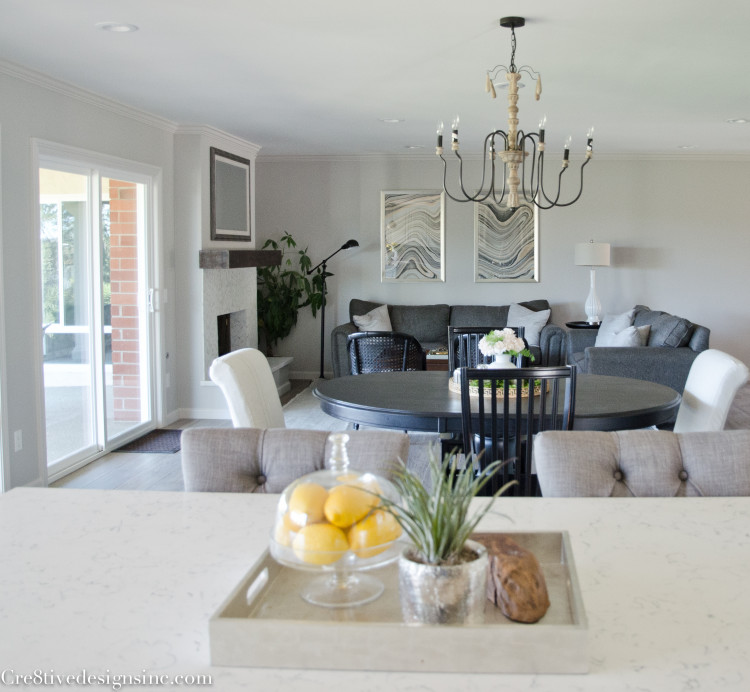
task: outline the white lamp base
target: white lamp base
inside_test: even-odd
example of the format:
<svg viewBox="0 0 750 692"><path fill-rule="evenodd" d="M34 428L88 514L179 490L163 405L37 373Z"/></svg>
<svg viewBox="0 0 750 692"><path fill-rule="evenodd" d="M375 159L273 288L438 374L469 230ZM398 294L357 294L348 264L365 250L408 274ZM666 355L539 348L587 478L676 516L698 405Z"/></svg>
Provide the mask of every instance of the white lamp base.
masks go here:
<svg viewBox="0 0 750 692"><path fill-rule="evenodd" d="M590 324L597 324L601 321L599 315L601 311L601 304L596 294L595 285L595 271L592 267L590 270L590 289L585 304L585 310L587 317L587 322Z"/></svg>

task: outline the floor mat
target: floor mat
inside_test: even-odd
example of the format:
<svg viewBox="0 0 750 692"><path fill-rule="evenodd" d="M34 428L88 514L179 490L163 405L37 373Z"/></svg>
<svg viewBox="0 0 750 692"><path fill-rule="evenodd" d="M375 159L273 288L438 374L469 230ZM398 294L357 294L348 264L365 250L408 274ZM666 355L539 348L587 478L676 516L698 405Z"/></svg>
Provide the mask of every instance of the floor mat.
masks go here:
<svg viewBox="0 0 750 692"><path fill-rule="evenodd" d="M150 432L143 436L113 451L121 452L144 453L175 453L181 450L180 437L183 430L177 429L161 429Z"/></svg>

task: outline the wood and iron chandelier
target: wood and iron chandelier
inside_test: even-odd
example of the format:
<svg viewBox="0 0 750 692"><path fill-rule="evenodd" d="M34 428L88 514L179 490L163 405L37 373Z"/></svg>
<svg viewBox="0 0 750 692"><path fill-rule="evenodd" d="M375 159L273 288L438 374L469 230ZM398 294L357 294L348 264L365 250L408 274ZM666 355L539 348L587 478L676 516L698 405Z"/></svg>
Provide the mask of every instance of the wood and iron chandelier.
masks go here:
<svg viewBox="0 0 750 692"><path fill-rule="evenodd" d="M488 201L501 205L507 197L507 206L512 209L517 208L521 202L532 203L541 209L570 206L580 198L583 188L583 170L593 156L593 127L588 130L585 158L580 168L580 184L577 194L567 201L560 201L563 175L569 167L570 137L566 140L556 191L550 192L544 188L545 118L539 123L539 131L527 133L518 129L518 98L519 82L524 72L536 81L536 100L541 96L541 76L529 66L516 67L515 61L516 43L515 28L524 27L525 19L521 17L505 17L499 20L500 26L511 29L511 58L509 66L498 65L487 72L486 91L496 98L494 80L504 73L508 83L508 132L500 129L490 132L485 138L483 156L482 183L474 195L467 192L463 179L463 160L459 152L458 126L460 121L457 115L452 123L451 149L459 160L458 183L461 192L454 195L448 190L447 177L448 164L443 154L443 122L438 123L436 154L442 159L444 168L443 187L447 195L453 200L459 202L481 202ZM497 159L503 162L502 183L496 173Z"/></svg>

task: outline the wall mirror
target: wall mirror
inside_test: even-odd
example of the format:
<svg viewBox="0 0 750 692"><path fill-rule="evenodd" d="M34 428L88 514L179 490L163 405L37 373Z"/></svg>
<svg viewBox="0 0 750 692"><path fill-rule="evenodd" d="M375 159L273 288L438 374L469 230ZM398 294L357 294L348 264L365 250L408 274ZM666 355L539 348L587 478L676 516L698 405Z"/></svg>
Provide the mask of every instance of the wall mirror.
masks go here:
<svg viewBox="0 0 750 692"><path fill-rule="evenodd" d="M251 241L250 209L250 160L210 147L210 174L211 240Z"/></svg>

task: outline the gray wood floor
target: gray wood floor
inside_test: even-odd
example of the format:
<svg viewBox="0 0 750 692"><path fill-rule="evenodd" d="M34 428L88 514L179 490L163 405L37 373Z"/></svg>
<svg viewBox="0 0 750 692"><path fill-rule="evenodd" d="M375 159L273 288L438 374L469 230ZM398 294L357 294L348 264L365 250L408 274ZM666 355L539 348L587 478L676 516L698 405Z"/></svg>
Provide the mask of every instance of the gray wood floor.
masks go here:
<svg viewBox="0 0 750 692"><path fill-rule="evenodd" d="M180 451L174 454L113 452L102 457L53 483L50 487L100 489L155 490L170 491L184 491ZM203 419L181 419L166 427L173 429L185 429L191 427L232 427L231 420ZM310 380L291 380L291 391L281 397L282 404L285 404L310 384Z"/></svg>
<svg viewBox="0 0 750 692"><path fill-rule="evenodd" d="M179 452L171 454L127 453L115 452L104 456L71 474L53 483L51 487L102 489L157 490L175 491L183 491L184 487L181 468L181 456ZM726 428L731 429L750 429L750 383L739 390L728 418ZM182 419L169 426L174 429L184 429L190 427L231 427L231 420ZM310 384L310 381L294 380L292 384L292 390L281 399L283 405Z"/></svg>

